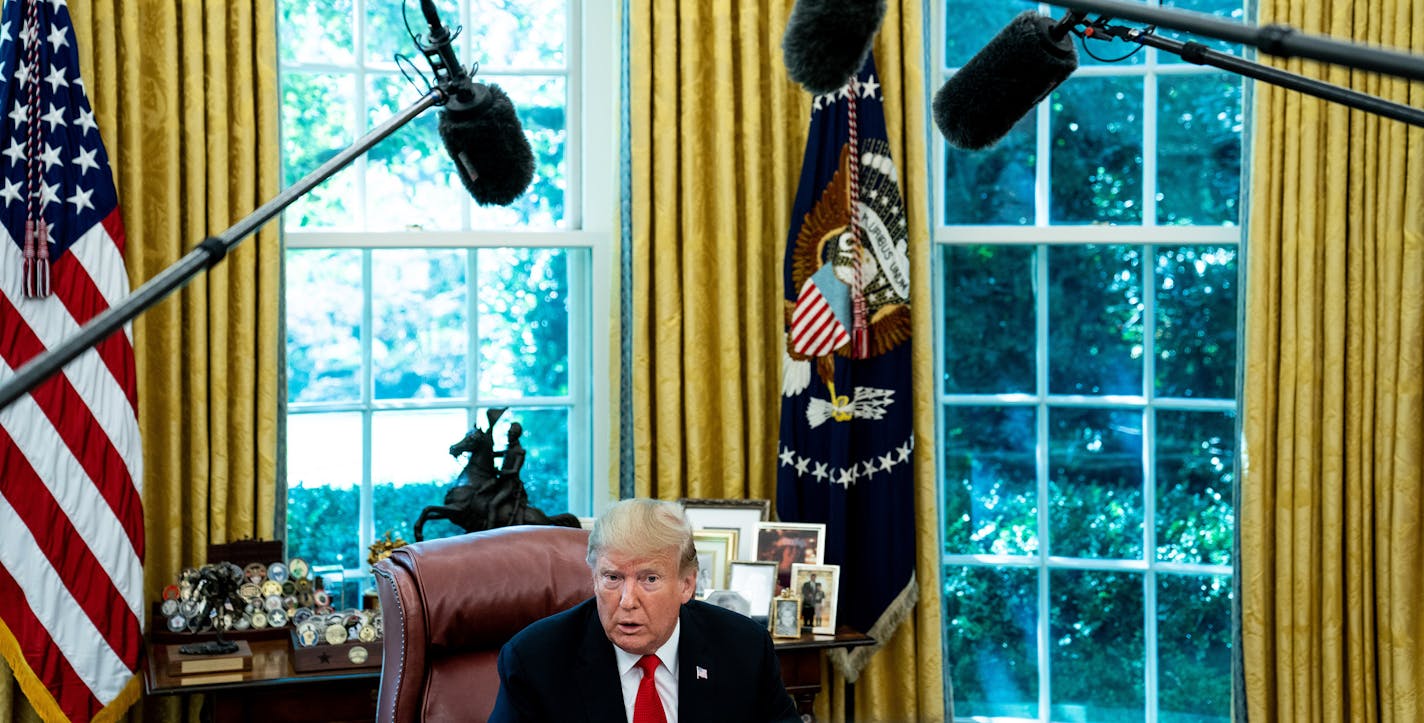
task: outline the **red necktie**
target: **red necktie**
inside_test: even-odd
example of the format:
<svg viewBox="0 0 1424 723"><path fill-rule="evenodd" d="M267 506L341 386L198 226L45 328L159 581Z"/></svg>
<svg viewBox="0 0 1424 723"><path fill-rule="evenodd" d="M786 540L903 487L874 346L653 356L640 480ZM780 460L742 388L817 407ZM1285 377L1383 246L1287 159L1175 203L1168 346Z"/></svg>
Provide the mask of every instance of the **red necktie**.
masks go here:
<svg viewBox="0 0 1424 723"><path fill-rule="evenodd" d="M658 694L654 678L654 673L659 664L659 658L654 655L644 655L636 665L644 671L635 699L633 718L633 723L667 723L662 703Z"/></svg>

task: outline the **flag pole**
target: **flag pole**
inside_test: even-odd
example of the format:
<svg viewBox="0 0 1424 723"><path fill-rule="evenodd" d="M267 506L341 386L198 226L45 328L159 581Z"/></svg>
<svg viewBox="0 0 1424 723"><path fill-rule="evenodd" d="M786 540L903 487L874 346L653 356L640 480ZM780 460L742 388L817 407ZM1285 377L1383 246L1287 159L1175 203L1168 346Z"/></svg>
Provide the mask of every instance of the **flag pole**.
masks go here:
<svg viewBox="0 0 1424 723"><path fill-rule="evenodd" d="M4 409L56 372L66 364L190 281L201 272L219 263L227 253L277 214L385 138L431 107L446 104L448 94L438 86L432 88L417 101L377 126L332 158L218 235L208 237L180 259L147 281L122 300L91 319L74 336L38 355L19 368L15 375L0 387L0 409Z"/></svg>
<svg viewBox="0 0 1424 723"><path fill-rule="evenodd" d="M1208 14L1165 7L1150 6L1125 0L1045 0L1048 4L1083 13L1092 13L1108 18L1128 20L1172 29L1254 47L1266 54L1282 58L1301 58L1413 80L1424 80L1424 57L1380 46L1355 43L1325 36L1302 33L1287 25L1279 24L1256 26L1231 21Z"/></svg>

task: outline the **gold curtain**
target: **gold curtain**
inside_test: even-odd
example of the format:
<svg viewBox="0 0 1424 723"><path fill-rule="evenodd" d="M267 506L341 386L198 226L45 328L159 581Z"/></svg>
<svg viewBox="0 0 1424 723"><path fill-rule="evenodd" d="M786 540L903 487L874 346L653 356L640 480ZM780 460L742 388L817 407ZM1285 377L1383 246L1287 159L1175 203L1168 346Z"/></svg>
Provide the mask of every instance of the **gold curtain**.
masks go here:
<svg viewBox="0 0 1424 723"><path fill-rule="evenodd" d="M1420 407L1424 365L1424 130L1262 84L1257 84L1248 257L1243 435L1245 443L1239 526L1244 704L1252 721L1299 720L1413 721L1424 718L1424 544L1421 465L1424 455L1424 407ZM1284 22L1300 30L1420 53L1424 48L1424 11L1415 0L1336 0L1327 3L1263 0L1259 22ZM1274 64L1416 107L1424 106L1421 85L1299 60Z"/></svg>
<svg viewBox="0 0 1424 723"><path fill-rule="evenodd" d="M85 84L112 166L127 236L126 264L133 289L165 269L209 235L219 233L279 192L275 3L271 0L70 0ZM280 243L275 226L270 224L180 291L137 318L133 323L144 468L143 489L146 535L145 598L154 601L182 567L204 561L207 543L273 535L278 405ZM0 680L0 721L36 719L7 668Z"/></svg>
<svg viewBox="0 0 1424 723"><path fill-rule="evenodd" d="M783 326L782 261L810 115L810 95L787 78L780 45L793 0L746 3L633 0L630 11L632 213L632 314L635 490L641 497L774 498ZM929 228L922 4L908 0L891 3L874 47L886 102L886 122L910 217L914 359L913 381L917 389L933 389ZM921 584L918 607L859 676L854 691L856 720L942 720L944 715L937 523L933 443L916 447L917 577ZM820 718L839 722L847 717L845 681L827 666L826 687L816 704ZM934 440L932 394L917 396L914 431L918 440Z"/></svg>

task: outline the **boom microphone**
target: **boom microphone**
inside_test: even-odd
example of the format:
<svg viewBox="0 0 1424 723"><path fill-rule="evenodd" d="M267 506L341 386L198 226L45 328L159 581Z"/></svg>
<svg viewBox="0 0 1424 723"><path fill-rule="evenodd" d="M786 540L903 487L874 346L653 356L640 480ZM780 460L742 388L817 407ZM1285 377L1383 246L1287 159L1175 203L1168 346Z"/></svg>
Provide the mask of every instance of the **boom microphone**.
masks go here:
<svg viewBox="0 0 1424 723"><path fill-rule="evenodd" d="M788 21L782 43L784 60L790 77L812 93L819 95L834 92L843 86L860 71L871 51L873 40L886 10L886 0L797 0Z"/></svg>
<svg viewBox="0 0 1424 723"><path fill-rule="evenodd" d="M936 124L950 145L969 150L979 150L996 143L1024 116L1077 68L1077 54L1068 31L1082 16L1072 13L1059 22L1030 9L1018 15L942 86L934 98L933 109Z"/></svg>
<svg viewBox="0 0 1424 723"><path fill-rule="evenodd" d="M432 0L420 0L422 11L430 28L429 45L419 45L431 64L438 85L449 99L439 115L438 130L463 184L480 205L508 205L524 193L532 180L534 165L532 149L523 132L512 102L498 85L475 83L466 69L459 64L451 45L458 32L452 33L441 23Z"/></svg>

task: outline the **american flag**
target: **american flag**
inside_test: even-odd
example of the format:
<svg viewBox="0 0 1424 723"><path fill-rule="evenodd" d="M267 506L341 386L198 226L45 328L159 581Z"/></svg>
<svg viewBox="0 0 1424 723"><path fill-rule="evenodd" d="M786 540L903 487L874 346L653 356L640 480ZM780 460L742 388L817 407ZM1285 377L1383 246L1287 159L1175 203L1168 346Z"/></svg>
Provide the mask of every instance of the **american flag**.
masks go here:
<svg viewBox="0 0 1424 723"><path fill-rule="evenodd" d="M30 702L45 720L89 721L107 708L112 716L138 696L136 671L142 647L144 525L141 498L142 465L131 332L127 327L76 358L60 372L0 411L0 649ZM123 256L125 237L107 156L80 78L76 39L65 0L5 0L0 19L0 236L0 368L0 384L28 360L77 333L79 327L129 293Z"/></svg>

